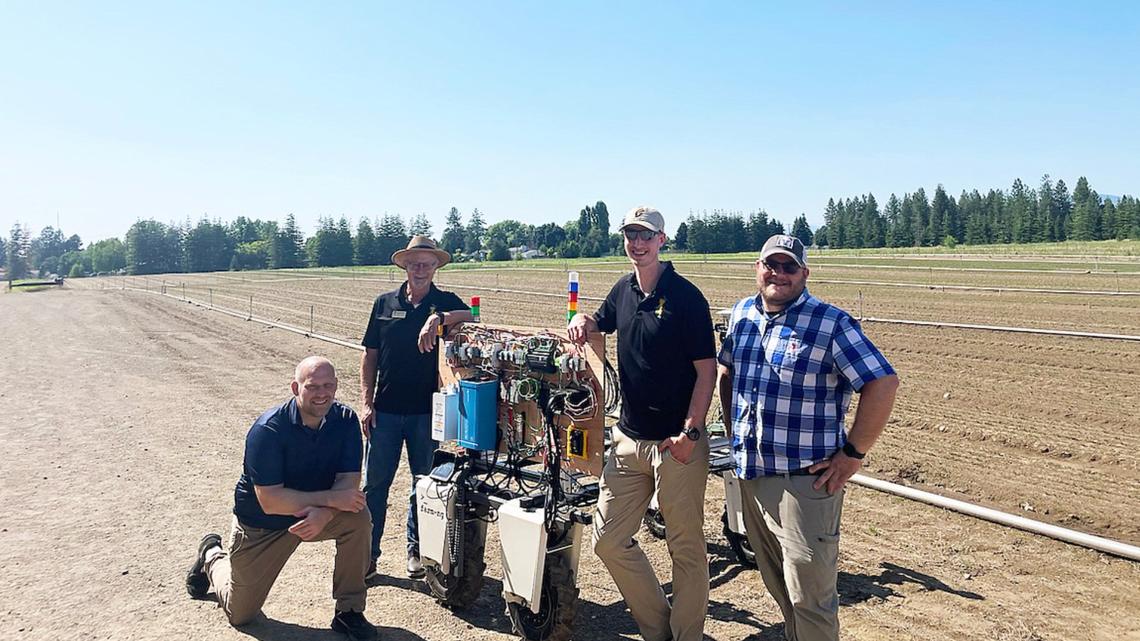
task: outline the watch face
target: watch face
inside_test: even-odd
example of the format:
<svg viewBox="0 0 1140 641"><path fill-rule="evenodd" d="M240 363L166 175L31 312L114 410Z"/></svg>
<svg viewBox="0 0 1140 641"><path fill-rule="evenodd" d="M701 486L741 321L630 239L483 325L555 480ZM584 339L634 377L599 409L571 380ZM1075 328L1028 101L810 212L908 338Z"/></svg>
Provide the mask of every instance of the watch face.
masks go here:
<svg viewBox="0 0 1140 641"><path fill-rule="evenodd" d="M686 430L686 436L691 440L695 441L699 440L700 436L700 432L697 428L693 427Z"/></svg>

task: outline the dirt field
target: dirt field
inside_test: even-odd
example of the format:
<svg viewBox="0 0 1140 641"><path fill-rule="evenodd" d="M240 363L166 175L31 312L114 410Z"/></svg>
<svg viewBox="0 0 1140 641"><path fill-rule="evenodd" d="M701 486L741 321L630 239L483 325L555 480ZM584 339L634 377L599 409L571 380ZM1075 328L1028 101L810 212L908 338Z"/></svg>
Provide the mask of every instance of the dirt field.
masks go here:
<svg viewBox="0 0 1140 641"><path fill-rule="evenodd" d="M3 343L0 434L7 453L0 477L0 497L8 509L0 533L0 639L185 639L329 639L331 544L305 544L286 568L265 607L266 619L241 631L230 629L212 603L189 601L181 584L200 535L226 529L247 426L263 409L285 397L293 364L307 353L326 353L341 369L342 399L355 404L357 352L143 292L98 289L110 282L88 282L62 290L0 296ZM1075 528L1140 544L1140 344L870 324L866 328L902 374L904 385L889 431L869 459L867 472ZM846 503L840 574L844 639L1140 639L1140 565L859 488L853 488ZM864 291L898 317L940 316L957 309L973 321L1140 333L1140 300L878 289ZM189 297L241 309L253 293L256 314L307 327L311 302L317 331L357 340L372 296L391 286L383 279L283 279L267 273L250 282L216 276L186 278ZM488 553L488 578L479 601L467 613L451 614L401 575L401 528L393 527L383 543L390 577L370 591L369 615L387 639L509 639L496 554ZM722 488L710 481L705 515L713 580L707 636L719 640L783 638L780 619L757 574L738 567L719 532ZM483 292L485 321L556 325L562 317L562 272L506 272L493 276L455 271L441 274L441 282L548 292L551 298ZM608 575L592 553L582 561L577 639L636 639L636 629ZM748 294L747 270L727 269L698 283L715 305ZM643 532L638 538L668 583L665 545ZM851 307L850 285L820 285L813 292ZM612 274L583 275L585 296L605 295ZM153 278L130 283L152 291L160 286ZM400 523L403 506L396 502L389 522Z"/></svg>

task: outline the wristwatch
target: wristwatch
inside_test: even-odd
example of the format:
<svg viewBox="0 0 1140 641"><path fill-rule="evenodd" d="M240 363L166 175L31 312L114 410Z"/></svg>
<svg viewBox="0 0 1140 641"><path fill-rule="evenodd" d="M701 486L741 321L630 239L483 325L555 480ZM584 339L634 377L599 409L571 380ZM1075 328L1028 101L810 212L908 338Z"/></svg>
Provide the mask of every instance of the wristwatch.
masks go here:
<svg viewBox="0 0 1140 641"><path fill-rule="evenodd" d="M701 431L696 427L690 427L682 432L689 439L693 441L698 441L701 436Z"/></svg>
<svg viewBox="0 0 1140 641"><path fill-rule="evenodd" d="M439 325L443 327L445 318L444 312L440 311L436 311L438 312L435 312L435 316L437 317Z"/></svg>
<svg viewBox="0 0 1140 641"><path fill-rule="evenodd" d="M858 451L850 441L846 441L842 449L843 453L848 457L860 460L865 458L866 454Z"/></svg>

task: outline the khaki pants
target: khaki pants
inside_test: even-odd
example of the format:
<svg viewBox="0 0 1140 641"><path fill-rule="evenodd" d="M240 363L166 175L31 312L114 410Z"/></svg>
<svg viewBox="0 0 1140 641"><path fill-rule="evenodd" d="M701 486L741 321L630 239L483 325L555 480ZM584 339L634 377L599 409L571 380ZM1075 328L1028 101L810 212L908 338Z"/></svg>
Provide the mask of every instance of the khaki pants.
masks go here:
<svg viewBox="0 0 1140 641"><path fill-rule="evenodd" d="M252 621L260 611L278 575L293 552L303 541L287 530L272 530L244 526L234 517L228 554L217 555L207 566L206 571L219 602L232 625L238 626ZM367 587L364 578L368 563L371 520L367 508L357 513L339 511L321 533L317 540L336 540L336 546L332 589L337 611L364 611Z"/></svg>
<svg viewBox="0 0 1140 641"><path fill-rule="evenodd" d="M840 521L844 491L830 496L825 489L816 491L812 486L817 479L814 475L778 475L740 481L743 513L748 539L755 553L758 567L768 591L778 603L785 620L785 636L790 641L837 641L839 637L837 578L837 564Z"/></svg>
<svg viewBox="0 0 1140 641"><path fill-rule="evenodd" d="M697 442L688 465L679 463L668 453L659 453L657 441L635 440L615 428L612 449L601 478L598 503L594 519L594 550L609 570L646 641L698 641L702 639L708 601L709 573L706 542L704 536L704 500L708 469L709 444L705 435ZM632 537L639 528L654 491L666 524L667 544L673 562L672 581L674 599L671 607L646 556Z"/></svg>

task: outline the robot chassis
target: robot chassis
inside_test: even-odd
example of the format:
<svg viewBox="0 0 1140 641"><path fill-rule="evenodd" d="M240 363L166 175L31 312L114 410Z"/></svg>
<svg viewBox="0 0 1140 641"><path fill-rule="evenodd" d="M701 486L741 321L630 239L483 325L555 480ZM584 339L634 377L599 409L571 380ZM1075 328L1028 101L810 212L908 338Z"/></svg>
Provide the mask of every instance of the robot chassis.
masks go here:
<svg viewBox="0 0 1140 641"><path fill-rule="evenodd" d="M604 435L604 380L616 386L616 373L604 365L604 344L600 338L580 347L550 332L531 332L473 324L465 326L442 344L440 372L445 388L433 398L432 435L444 445L436 453L431 474L416 481L421 558L425 568L425 582L436 599L452 609L466 609L479 595L486 566L484 559L488 524L497 523L503 572L503 592L514 631L526 639L557 640L570 638L578 597L576 578L584 529L592 520L586 509L597 502L598 484L588 480L600 473Z"/></svg>
<svg viewBox="0 0 1140 641"><path fill-rule="evenodd" d="M445 383L455 378L455 391L435 395L432 428L438 441L456 443L436 451L431 474L416 481L421 556L425 569L425 581L435 599L451 609L463 610L477 599L484 581L487 528L491 522L498 525L504 601L514 632L527 640L558 641L571 637L579 592L576 583L583 536L599 494L595 478L600 474L605 415L613 416L617 403L617 375L604 360L601 343L591 346L597 359L587 359L587 352L550 333L529 334L477 325L465 327L443 345L441 370ZM729 440L723 436L711 440L710 474L719 474L725 482L726 508L722 516L723 532L740 563L754 568L755 561L745 535ZM654 499L644 521L654 536L664 537L665 525ZM523 407L542 418L539 426L530 425Z"/></svg>

